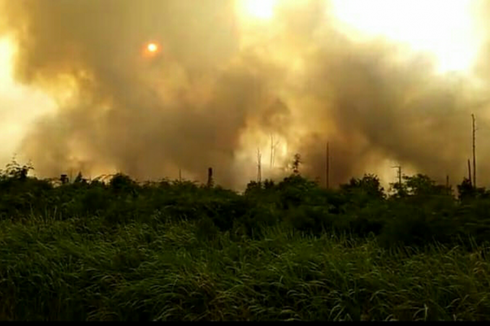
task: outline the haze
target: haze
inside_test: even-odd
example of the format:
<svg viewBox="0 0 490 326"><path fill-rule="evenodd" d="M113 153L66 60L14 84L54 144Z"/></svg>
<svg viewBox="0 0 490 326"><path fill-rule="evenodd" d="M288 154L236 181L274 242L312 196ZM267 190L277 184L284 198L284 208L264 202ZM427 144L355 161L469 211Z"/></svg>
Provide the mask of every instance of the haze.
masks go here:
<svg viewBox="0 0 490 326"><path fill-rule="evenodd" d="M486 17L490 9L489 2L482 0L235 0L84 0L0 0L0 108L2 145L0 163L6 164L15 152L19 160L31 160L39 177L52 177L79 172L92 177L105 173L124 172L140 180L166 177L177 178L180 169L184 178L204 181L208 167L214 167L216 182L228 187L241 188L257 175L257 151L262 152L263 178L285 175L285 167L295 153L300 153L304 162L302 174L323 180L326 142L331 143L331 182L336 184L364 173L377 173L386 182L394 181L393 165L402 165L405 171L425 173L437 180L445 180L447 174L458 183L466 174L466 161L471 155L471 113L478 118L478 172L481 185L488 185L490 174L484 168L488 157L488 102L490 70L486 59L489 53ZM271 164L271 136L275 150Z"/></svg>

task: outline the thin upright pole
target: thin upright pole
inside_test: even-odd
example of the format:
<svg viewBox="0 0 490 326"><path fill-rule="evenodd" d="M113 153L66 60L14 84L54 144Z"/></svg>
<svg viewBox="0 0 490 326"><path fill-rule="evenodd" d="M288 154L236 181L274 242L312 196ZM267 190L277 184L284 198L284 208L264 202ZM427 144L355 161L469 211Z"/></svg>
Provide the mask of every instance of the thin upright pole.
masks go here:
<svg viewBox="0 0 490 326"><path fill-rule="evenodd" d="M476 189L477 186L476 169L476 123L475 116L476 115L472 114L472 125L473 133L472 131L473 149L473 185Z"/></svg>
<svg viewBox="0 0 490 326"><path fill-rule="evenodd" d="M330 183L329 177L330 171L330 157L329 142L327 142L326 147L326 161L325 172L326 188L329 189Z"/></svg>

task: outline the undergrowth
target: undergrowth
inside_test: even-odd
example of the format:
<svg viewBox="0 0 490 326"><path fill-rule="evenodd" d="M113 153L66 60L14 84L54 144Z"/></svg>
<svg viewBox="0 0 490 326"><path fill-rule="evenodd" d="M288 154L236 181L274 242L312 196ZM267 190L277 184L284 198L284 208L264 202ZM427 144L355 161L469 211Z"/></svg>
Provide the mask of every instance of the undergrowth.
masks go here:
<svg viewBox="0 0 490 326"><path fill-rule="evenodd" d="M351 320L490 320L490 270L487 241L490 230L490 200L485 189L472 189L463 180L457 197L446 187L437 185L424 175L406 177L403 184L394 185L395 192L387 196L375 176L367 175L360 179L355 179L335 190L326 190L296 173L280 182L251 183L243 194L213 186L208 187L189 182L161 181L142 185L119 173L107 183L85 180L80 174L74 182L60 184L28 177L29 166L10 165L0 178L0 320L166 321L243 320L247 321L314 320L346 321Z"/></svg>

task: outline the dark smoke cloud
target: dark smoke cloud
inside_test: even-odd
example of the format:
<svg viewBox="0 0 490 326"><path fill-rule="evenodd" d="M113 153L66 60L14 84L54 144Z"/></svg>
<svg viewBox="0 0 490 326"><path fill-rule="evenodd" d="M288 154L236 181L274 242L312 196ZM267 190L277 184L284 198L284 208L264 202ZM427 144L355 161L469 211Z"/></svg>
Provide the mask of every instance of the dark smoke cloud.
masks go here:
<svg viewBox="0 0 490 326"><path fill-rule="evenodd" d="M324 17L326 1L285 2L276 18L278 23L245 48L240 42L246 33L237 22L232 0L183 1L179 0L35 0L0 0L1 11L8 17L1 27L17 39L18 51L15 60L15 78L21 82L47 90L58 99L59 107L56 114L42 118L26 136L19 152L31 159L38 173L45 176L54 176L72 169L92 173L114 169L141 179L177 176L179 168L189 177L203 180L208 166L215 167L217 181L226 186L238 186L255 176L255 162L240 160L240 153L251 151L253 158L257 145L244 142L248 135L260 132L265 135L274 134L287 140L290 153L300 152L305 163L304 172L313 177L323 177L326 140L331 143L333 183L344 182L349 177L371 171L380 171L381 164L387 159L442 180L448 174L459 180L465 174L466 160L471 154L471 113L476 113L484 125L484 92L476 92L463 80L434 75L434 64L422 56L403 57L403 48L380 41L358 43L350 40L331 26L328 17ZM162 44L163 51L159 57L150 60L142 55L141 49L149 39ZM482 136L479 153L480 163L489 158ZM480 181L487 177L487 172L479 168ZM74 94L64 96L70 88Z"/></svg>
<svg viewBox="0 0 490 326"><path fill-rule="evenodd" d="M316 71L315 78L318 89L312 89L316 96L324 98L324 104L330 108L324 111L323 120L335 121L333 135L329 136L338 155L335 160L334 171L341 171L340 180L345 180L349 175L364 173L366 165L384 157L440 179L446 174L462 176L465 167L464 163L469 154L470 136L470 117L467 105L475 107L474 101L463 101L465 91L463 85L457 81L437 79L428 73L433 67L428 63L413 61L399 65L390 63L391 51L385 47L378 48L372 43L367 50L358 47L342 46L341 53L331 53L331 49L327 49L324 53L309 60L312 70ZM313 162L322 162L324 144L315 158ZM307 142L305 151L309 152L311 145ZM346 53L355 54L349 57Z"/></svg>

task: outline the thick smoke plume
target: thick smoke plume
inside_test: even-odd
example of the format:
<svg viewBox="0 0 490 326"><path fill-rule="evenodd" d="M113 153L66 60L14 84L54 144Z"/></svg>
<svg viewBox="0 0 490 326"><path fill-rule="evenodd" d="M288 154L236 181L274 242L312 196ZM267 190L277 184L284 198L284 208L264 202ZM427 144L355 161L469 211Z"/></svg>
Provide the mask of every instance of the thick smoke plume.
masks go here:
<svg viewBox="0 0 490 326"><path fill-rule="evenodd" d="M287 143L288 153L277 151L278 166L291 159L295 152L301 153L304 163L303 171L310 176L324 178L325 144L329 140L331 149L331 183L335 184L365 172L383 173L392 162L442 181L448 174L459 181L466 173L466 160L471 157L471 113L476 113L482 130L486 123L485 110L487 87L482 90L455 76L451 78L435 74L433 62L421 55L406 55L402 47L381 41L353 42L332 26L326 0L283 1L273 23L266 30L240 24L233 1L225 0L184 1L180 0L0 0L0 11L5 17L0 32L9 33L16 41L15 78L23 83L41 88L56 98L58 105L56 113L42 118L23 140L19 153L32 160L38 175L51 176L78 170L90 175L115 171L121 171L139 179L177 177L180 168L186 178L205 180L207 167L214 167L216 182L226 186L239 187L256 176L256 155L258 146L263 152L264 177L267 171L271 134L280 140L280 149ZM479 179L482 185L490 176L483 166L490 156L484 131L479 139ZM147 41L154 41L161 45L161 52L152 58L143 52Z"/></svg>

